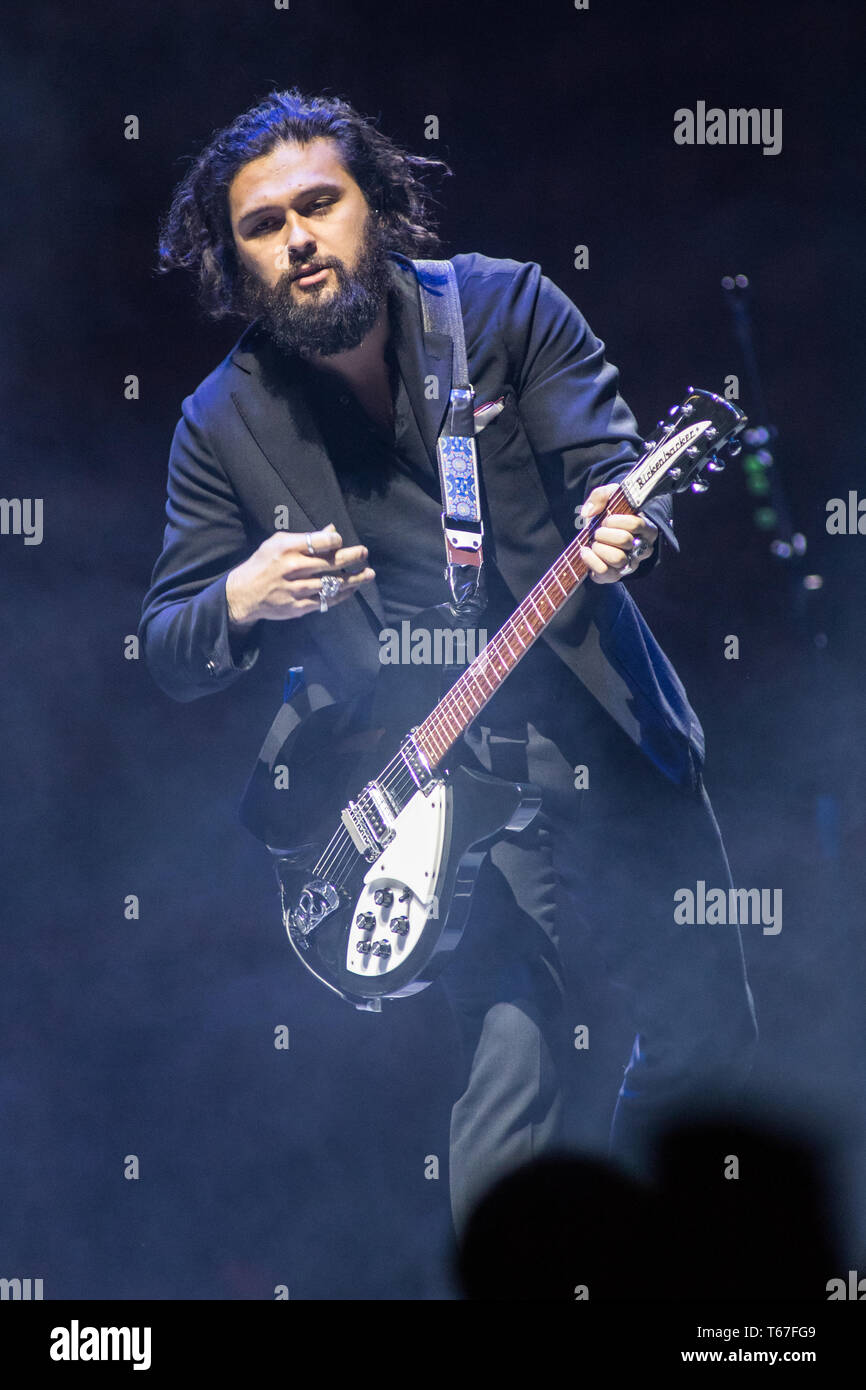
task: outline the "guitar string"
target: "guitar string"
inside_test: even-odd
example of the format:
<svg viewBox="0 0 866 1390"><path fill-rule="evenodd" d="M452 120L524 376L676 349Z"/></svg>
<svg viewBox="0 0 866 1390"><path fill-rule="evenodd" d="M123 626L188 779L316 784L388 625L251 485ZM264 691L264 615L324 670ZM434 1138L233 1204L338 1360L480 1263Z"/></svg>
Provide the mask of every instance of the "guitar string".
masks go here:
<svg viewBox="0 0 866 1390"><path fill-rule="evenodd" d="M347 862L351 862L352 851L357 852L353 840L346 827L342 825L318 860L314 871L320 877L324 878L336 872L341 873ZM399 772L398 763L404 761L398 752L386 766L378 780L390 788L388 780L393 774ZM333 860L333 852L339 856L335 864ZM342 841L342 845L335 843Z"/></svg>
<svg viewBox="0 0 866 1390"><path fill-rule="evenodd" d="M421 727L433 735L435 741L441 743L443 727L447 741L439 756L440 760L468 723L477 716L562 605L585 578L588 570L578 553L580 546L586 543L592 533L625 497L620 490L610 500L603 512L571 542L564 552L537 583L487 646L492 649L492 656L485 649L443 698ZM472 709L473 702L469 693L472 681L481 679L477 671L473 676L473 667L477 662L480 670L489 662L497 679L493 689L471 714L468 722L461 707L464 702ZM546 617L540 613L534 600L535 594L547 600L552 610ZM571 571L572 581L567 588L555 570L564 566ZM527 605L532 606L543 620L537 630L533 626ZM552 578L562 591L561 598L547 592L547 586ZM517 625L518 620L524 622L532 636L528 643ZM577 574L569 558L570 550L577 556L577 564L583 567L583 573ZM508 633L516 642L519 653L515 656L507 640ZM498 672L493 657L498 657L505 667L504 675ZM456 714L457 732L450 727L449 716ZM503 638L510 660L500 648Z"/></svg>
<svg viewBox="0 0 866 1390"><path fill-rule="evenodd" d="M355 847L351 837L345 826L341 826L318 858L314 870L317 876L323 877L340 872ZM385 768L377 780L388 792L394 792L401 800L405 791L416 785L405 766L403 756L398 753ZM424 723L442 724L448 731L449 741L437 756L437 764L460 733L453 734L441 716L443 707L451 706L459 709L458 699L452 698L453 687ZM505 667L505 676L497 671L498 683L502 683L512 668L507 665L504 654L498 653ZM509 619L493 640L495 643L513 619ZM529 647L515 630L524 651ZM405 777L405 785L398 785L401 774ZM515 658L508 647L515 665L519 657ZM435 741L443 743L440 734ZM536 588L545 583L543 578ZM496 685L489 698L495 693Z"/></svg>

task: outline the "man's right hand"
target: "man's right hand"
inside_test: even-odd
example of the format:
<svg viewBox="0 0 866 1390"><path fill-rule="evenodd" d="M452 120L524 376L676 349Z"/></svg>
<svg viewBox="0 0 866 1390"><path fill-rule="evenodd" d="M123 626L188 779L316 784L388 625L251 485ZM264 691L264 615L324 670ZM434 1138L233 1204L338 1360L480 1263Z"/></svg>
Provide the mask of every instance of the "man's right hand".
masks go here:
<svg viewBox="0 0 866 1390"><path fill-rule="evenodd" d="M283 620L301 617L320 609L319 592L323 575L332 575L345 580L339 592L327 601L330 609L374 580L374 570L365 566L369 551L363 545L342 549L342 538L332 524L322 530L310 533L309 539L316 554L309 554L306 534L277 531L265 540L249 558L229 573L226 580L226 595L231 629L241 632L251 629L259 619Z"/></svg>

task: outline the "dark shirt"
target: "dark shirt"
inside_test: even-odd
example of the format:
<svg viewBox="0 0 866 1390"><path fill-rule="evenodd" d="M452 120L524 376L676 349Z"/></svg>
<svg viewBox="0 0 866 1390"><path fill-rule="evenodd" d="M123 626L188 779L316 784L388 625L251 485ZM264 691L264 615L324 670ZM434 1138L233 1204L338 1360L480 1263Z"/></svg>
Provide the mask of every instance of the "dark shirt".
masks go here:
<svg viewBox="0 0 866 1390"><path fill-rule="evenodd" d="M447 601L444 541L441 524L441 495L437 467L426 448L390 342L386 350L394 407L394 427L386 430L364 411L353 392L339 378L305 363L307 394L340 483L348 511L361 543L367 546L384 609L387 628L399 634L402 622ZM551 714L567 699L571 726L582 711L588 715L591 699L543 640L536 641L478 718L487 726L509 730L547 722ZM491 639L524 596L511 594L494 562L490 520L485 514L484 563L488 603L475 625ZM486 640L479 631L472 656ZM447 617L443 614L437 625L448 627Z"/></svg>

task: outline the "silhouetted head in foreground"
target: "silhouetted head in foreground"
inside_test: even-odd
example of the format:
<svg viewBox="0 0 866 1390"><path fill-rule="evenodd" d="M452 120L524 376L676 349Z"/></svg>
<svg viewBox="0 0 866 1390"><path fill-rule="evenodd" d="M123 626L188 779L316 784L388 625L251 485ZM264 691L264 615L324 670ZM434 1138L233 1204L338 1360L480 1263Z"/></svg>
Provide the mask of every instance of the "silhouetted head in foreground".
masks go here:
<svg viewBox="0 0 866 1390"><path fill-rule="evenodd" d="M458 1255L458 1276L467 1299L561 1300L646 1298L647 1263L654 1247L654 1202L650 1192L606 1163L559 1154L541 1158L501 1179L481 1200L467 1223Z"/></svg>
<svg viewBox="0 0 866 1390"><path fill-rule="evenodd" d="M561 1301L644 1300L660 1299L827 1300L827 1281L840 1273L844 1260L833 1225L825 1163L819 1150L793 1131L765 1128L745 1119L707 1118L670 1127L658 1142L653 1187L641 1185L602 1161L561 1154L539 1159L501 1179L478 1204L468 1222L459 1249L457 1271L465 1298Z"/></svg>

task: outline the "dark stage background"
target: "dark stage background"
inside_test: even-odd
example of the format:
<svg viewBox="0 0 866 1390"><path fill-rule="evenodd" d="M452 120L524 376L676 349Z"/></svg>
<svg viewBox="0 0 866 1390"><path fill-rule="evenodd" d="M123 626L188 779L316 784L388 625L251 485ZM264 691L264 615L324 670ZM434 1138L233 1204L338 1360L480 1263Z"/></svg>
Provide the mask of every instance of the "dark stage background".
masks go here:
<svg viewBox="0 0 866 1390"><path fill-rule="evenodd" d="M154 275L156 224L191 156L213 131L275 86L344 95L409 150L446 159L454 175L435 184L445 255L467 250L537 262L580 306L621 372L621 388L645 432L691 382L718 390L737 372L745 410L755 409L719 282L726 273L750 277L758 354L780 476L808 554L795 567L771 554L741 467L732 465L707 496L677 502L682 552L634 589L645 616L679 671L708 732L707 780L739 884L783 889L784 927L777 937L742 928L763 1035L752 1090L759 1111L791 1108L832 1143L836 1213L852 1268L866 1247L863 897L866 827L864 808L862 563L866 537L827 534L826 501L866 487L864 464L862 7L851 4L650 3L412 4L293 0L285 12L262 0L161 1L147 6L43 5L7 21L3 56L3 496L45 499L42 544L3 535L3 1044L0 1065L0 1276L42 1277L46 1298L268 1299L282 1283L296 1299L436 1299L456 1296L448 1268L447 1136L457 1058L449 1013L437 987L370 1017L334 1000L297 966L283 935L267 854L234 820L237 801L280 692L248 678L226 693L182 706L160 694L142 662L124 656L161 542L168 447L181 402L227 353L242 327L203 321L184 277ZM571 1118L574 1140L600 1150L630 1041L628 1022L591 958L575 987L574 1022L590 1024L592 1049L573 1054L584 1101ZM783 109L783 150L675 145L672 113L696 104ZM726 635L740 636L740 660L723 658ZM589 270L573 269L576 244L589 246ZM127 374L140 377L140 400L123 398ZM140 139L124 139L126 115L139 116ZM277 1025L290 1028L289 1051L274 1050ZM440 118L439 141L423 138L428 114ZM126 895L139 896L140 919L124 918ZM440 1179L424 1178L427 1156L439 1156ZM135 1154L141 1177L124 1178L125 1156ZM822 575L823 588L804 590L803 574Z"/></svg>

